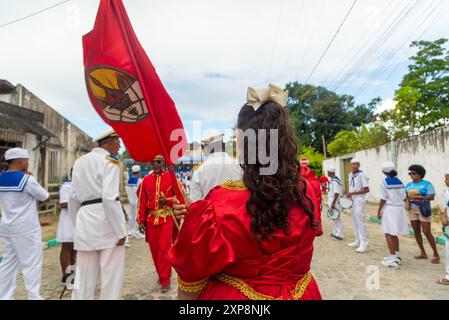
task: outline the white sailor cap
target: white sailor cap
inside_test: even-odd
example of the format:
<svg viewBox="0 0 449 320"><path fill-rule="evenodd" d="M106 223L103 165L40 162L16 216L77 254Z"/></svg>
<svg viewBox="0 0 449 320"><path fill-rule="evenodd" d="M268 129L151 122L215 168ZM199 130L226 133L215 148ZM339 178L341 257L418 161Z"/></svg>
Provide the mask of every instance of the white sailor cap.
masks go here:
<svg viewBox="0 0 449 320"><path fill-rule="evenodd" d="M11 148L5 152L5 160L7 161L17 159L29 159L28 151L24 149L20 148Z"/></svg>
<svg viewBox="0 0 449 320"><path fill-rule="evenodd" d="M98 142L107 138L112 137L118 137L118 135L114 130L110 129L108 129L108 130L102 133L101 133L95 137L94 142Z"/></svg>
<svg viewBox="0 0 449 320"><path fill-rule="evenodd" d="M137 173L141 171L141 167L138 165L133 165L131 169L133 173Z"/></svg>
<svg viewBox="0 0 449 320"><path fill-rule="evenodd" d="M359 163L360 164L361 163L359 159L355 158L354 157L351 161L351 164Z"/></svg>
<svg viewBox="0 0 449 320"><path fill-rule="evenodd" d="M394 163L390 161L386 162L385 161L382 165L382 171L386 173L391 173L396 168Z"/></svg>
<svg viewBox="0 0 449 320"><path fill-rule="evenodd" d="M336 173L336 168L332 167L331 167L327 169L327 172L332 173Z"/></svg>
<svg viewBox="0 0 449 320"><path fill-rule="evenodd" d="M449 175L449 167L446 172L446 175Z"/></svg>

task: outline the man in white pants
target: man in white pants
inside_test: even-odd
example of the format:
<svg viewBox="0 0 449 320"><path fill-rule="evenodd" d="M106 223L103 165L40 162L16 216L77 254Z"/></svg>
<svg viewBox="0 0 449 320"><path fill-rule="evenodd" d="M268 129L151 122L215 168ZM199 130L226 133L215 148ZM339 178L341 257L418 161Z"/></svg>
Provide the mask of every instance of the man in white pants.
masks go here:
<svg viewBox="0 0 449 320"><path fill-rule="evenodd" d="M128 231L128 235L130 238L134 237L138 239L144 238L144 235L140 233L139 228L137 221L137 205L138 199L137 194L137 190L142 180L140 176L141 167L138 165L134 165L131 170L132 170L132 176L128 180L126 186L126 190L129 203L129 208Z"/></svg>
<svg viewBox="0 0 449 320"><path fill-rule="evenodd" d="M353 202L353 206L351 212L352 219L355 237L355 241L347 245L353 248L357 248L355 252L362 253L367 252L368 248L366 221L366 194L369 193L369 179L360 169L360 161L357 159L352 159L351 163L353 171L349 175L349 191L346 196L352 198Z"/></svg>
<svg viewBox="0 0 449 320"><path fill-rule="evenodd" d="M0 174L0 202L3 208L0 226L0 237L3 242L3 259L0 265L0 300L9 300L13 299L16 286L16 277L19 272L23 274L26 289L30 300L41 300L40 291L43 264L41 230L38 215L38 201L44 202L49 200L49 193L27 172L29 164L28 151L20 148L14 148L6 151L5 158L9 165L8 170Z"/></svg>
<svg viewBox="0 0 449 320"><path fill-rule="evenodd" d="M328 200L328 205L330 209L342 211L338 204L339 197L342 193L341 189L341 183L340 179L336 175L336 168L330 168L326 171L330 179L331 178L329 185ZM333 221L333 230L331 234L332 239L342 241L344 238L344 226L343 222L342 217L340 217Z"/></svg>
<svg viewBox="0 0 449 320"><path fill-rule="evenodd" d="M126 221L119 197L119 184L120 176L119 161L117 157L120 147L120 139L112 130L99 136L95 140L100 145L76 161L73 169L72 184L73 192L69 201L69 210L71 215L75 220L75 235L74 244L77 251L76 273L72 300L92 300L94 296L98 276L100 272L101 280L101 289L100 300L115 300L120 299L123 284L125 268L125 242L127 235Z"/></svg>

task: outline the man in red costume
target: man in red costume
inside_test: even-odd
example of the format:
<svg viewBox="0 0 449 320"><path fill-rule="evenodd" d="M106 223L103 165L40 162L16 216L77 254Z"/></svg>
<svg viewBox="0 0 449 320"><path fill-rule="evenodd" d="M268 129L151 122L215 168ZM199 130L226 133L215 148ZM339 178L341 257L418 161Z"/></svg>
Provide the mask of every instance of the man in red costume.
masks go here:
<svg viewBox="0 0 449 320"><path fill-rule="evenodd" d="M169 173L163 170L163 164L164 158L161 156L156 156L152 163L153 170L149 175L145 176L137 191L138 199L138 218L139 228L146 236L146 240L149 244L150 249L156 270L159 277L159 283L161 287L161 292L166 292L170 290L171 267L168 261L168 252L171 245L172 233L174 224L172 212L173 200L174 193L172 184Z"/></svg>

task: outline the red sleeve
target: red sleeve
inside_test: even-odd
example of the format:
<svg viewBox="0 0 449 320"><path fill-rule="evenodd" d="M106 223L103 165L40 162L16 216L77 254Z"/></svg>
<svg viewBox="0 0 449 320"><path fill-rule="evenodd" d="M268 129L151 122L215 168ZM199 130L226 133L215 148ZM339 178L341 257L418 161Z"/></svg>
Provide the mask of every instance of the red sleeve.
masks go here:
<svg viewBox="0 0 449 320"><path fill-rule="evenodd" d="M147 211L148 213L147 203L148 201L147 194L144 187L143 187L145 183L145 178L140 184L137 190L138 204L137 209L138 207L138 213L137 220L138 224L145 223L147 219Z"/></svg>
<svg viewBox="0 0 449 320"><path fill-rule="evenodd" d="M235 261L235 254L232 247L220 230L220 225L216 219L214 208L211 201L203 200L192 204L186 217L176 241L170 250L169 255L170 262L176 270L181 281L188 283L192 283L204 280L211 276L220 272L228 265Z"/></svg>

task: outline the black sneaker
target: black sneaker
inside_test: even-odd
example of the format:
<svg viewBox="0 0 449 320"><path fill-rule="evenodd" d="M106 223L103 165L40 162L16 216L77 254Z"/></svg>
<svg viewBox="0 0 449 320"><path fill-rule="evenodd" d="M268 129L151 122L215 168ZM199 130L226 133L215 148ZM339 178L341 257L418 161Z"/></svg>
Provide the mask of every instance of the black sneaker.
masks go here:
<svg viewBox="0 0 449 320"><path fill-rule="evenodd" d="M336 235L331 234L331 237L336 240L341 241L345 240L344 239L340 237L334 236Z"/></svg>
<svg viewBox="0 0 449 320"><path fill-rule="evenodd" d="M70 276L68 274L64 274L61 280L61 284L66 285L67 278Z"/></svg>

